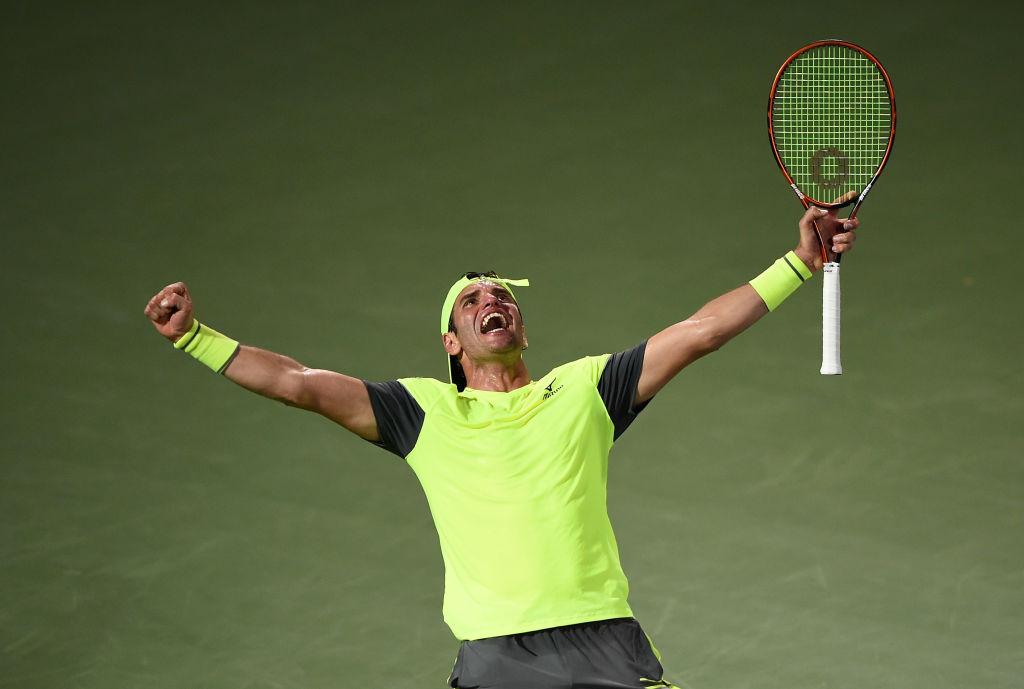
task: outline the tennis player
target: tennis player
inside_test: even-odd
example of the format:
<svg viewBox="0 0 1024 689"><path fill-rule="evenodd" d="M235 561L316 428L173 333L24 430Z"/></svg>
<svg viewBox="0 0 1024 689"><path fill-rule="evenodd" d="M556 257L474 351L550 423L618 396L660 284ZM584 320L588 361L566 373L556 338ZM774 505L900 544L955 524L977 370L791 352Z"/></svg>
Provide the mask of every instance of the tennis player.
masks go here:
<svg viewBox="0 0 1024 689"><path fill-rule="evenodd" d="M422 483L438 533L445 566L444 619L462 644L449 683L450 687L509 689L631 689L668 687L657 652L635 618L627 600L628 589L606 507L607 462L611 446L659 390L687 365L717 349L775 308L822 265L814 222L834 254L851 249L858 221L838 218L836 212L811 208L799 221L799 245L753 280L710 301L695 313L624 352L587 357L561 366L534 380L520 356L528 344L523 318L513 290L529 282L472 272L453 283L444 301L439 324L452 382L421 378L375 383L329 371L308 368L287 357L239 343L196 321L187 287L181 282L163 288L144 309L158 331L184 351L246 389L321 414L367 440L404 458Z"/></svg>

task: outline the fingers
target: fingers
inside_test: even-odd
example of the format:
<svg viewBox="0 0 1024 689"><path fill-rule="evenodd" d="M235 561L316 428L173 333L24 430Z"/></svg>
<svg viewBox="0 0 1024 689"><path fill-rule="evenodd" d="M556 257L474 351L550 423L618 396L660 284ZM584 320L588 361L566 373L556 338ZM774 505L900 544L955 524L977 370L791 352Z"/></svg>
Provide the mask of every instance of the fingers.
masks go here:
<svg viewBox="0 0 1024 689"><path fill-rule="evenodd" d="M832 252L837 254L846 252L850 250L856 240L856 232L851 229L848 231L836 234L832 238Z"/></svg>
<svg viewBox="0 0 1024 689"><path fill-rule="evenodd" d="M163 291L168 291L182 296L189 300L190 300L190 296L187 287L184 282L179 281L165 287Z"/></svg>
<svg viewBox="0 0 1024 689"><path fill-rule="evenodd" d="M163 293L161 292L150 299L144 310L145 315L152 320L156 321L165 320L169 317L169 314L164 307L159 304L163 298Z"/></svg>
<svg viewBox="0 0 1024 689"><path fill-rule="evenodd" d="M165 322L176 312L190 309L191 303L187 288L183 283L179 282L167 286L161 290L149 300L144 310L145 315L155 322Z"/></svg>
<svg viewBox="0 0 1024 689"><path fill-rule="evenodd" d="M163 296L158 306L162 309L166 309L170 313L181 310L184 310L188 305L188 300L183 296L177 293L174 293Z"/></svg>
<svg viewBox="0 0 1024 689"><path fill-rule="evenodd" d="M854 190L851 190L836 200L836 204L844 204L854 200L858 196L858 192Z"/></svg>
<svg viewBox="0 0 1024 689"><path fill-rule="evenodd" d="M832 251L837 254L847 252L852 248L857 236L855 230L859 226L859 222L855 217L839 220L840 227L831 240L832 246Z"/></svg>
<svg viewBox="0 0 1024 689"><path fill-rule="evenodd" d="M819 269L822 262L834 260L836 255L850 251L857 237L856 230L859 226L859 221L855 218L838 218L839 208L825 209L811 205L805 212L799 222L801 237L797 251L802 260L813 270ZM839 198L839 202L846 202L856 197L857 192L851 192Z"/></svg>
<svg viewBox="0 0 1024 689"><path fill-rule="evenodd" d="M191 301L186 285L182 282L176 282L164 287L154 298L160 297L162 302L167 302L168 305L177 304L179 309L186 302Z"/></svg>
<svg viewBox="0 0 1024 689"><path fill-rule="evenodd" d="M815 221L821 219L828 213L827 209L821 208L813 205L808 207L798 224L803 231L816 232L815 225Z"/></svg>

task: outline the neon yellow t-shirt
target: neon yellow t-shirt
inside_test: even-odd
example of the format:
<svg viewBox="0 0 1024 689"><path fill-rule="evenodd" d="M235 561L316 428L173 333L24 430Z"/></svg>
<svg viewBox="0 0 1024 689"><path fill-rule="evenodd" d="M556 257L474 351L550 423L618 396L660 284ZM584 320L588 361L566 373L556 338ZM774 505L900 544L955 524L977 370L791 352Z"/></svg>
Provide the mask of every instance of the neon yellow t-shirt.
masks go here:
<svg viewBox="0 0 1024 689"><path fill-rule="evenodd" d="M604 392L597 389L610 355L586 358L558 367L539 380L509 393L463 390L433 379L415 378L398 380L422 412L421 425L404 456L424 488L438 534L445 566L444 618L458 639L476 639L633 615L627 602L628 588L606 506L608 454L618 430L608 410L609 388L628 403L628 420L620 420L621 430L632 420L632 401L638 369L632 349L635 375L623 378L625 386L602 383ZM385 413L375 404L378 420ZM642 363L643 344L637 353Z"/></svg>

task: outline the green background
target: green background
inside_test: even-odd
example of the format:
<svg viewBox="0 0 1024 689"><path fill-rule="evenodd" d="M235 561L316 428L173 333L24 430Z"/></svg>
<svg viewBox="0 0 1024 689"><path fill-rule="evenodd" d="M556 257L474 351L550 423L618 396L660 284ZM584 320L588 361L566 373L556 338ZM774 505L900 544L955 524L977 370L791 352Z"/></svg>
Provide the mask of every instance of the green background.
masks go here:
<svg viewBox="0 0 1024 689"><path fill-rule="evenodd" d="M860 42L883 61L895 82L900 128L891 162L864 207L858 249L844 264L844 377L820 377L820 279L742 337L687 371L657 398L612 453L610 503L637 614L662 652L669 677L686 689L1019 687L1024 676L1024 413L1018 212L1022 56L1014 23L1001 3L894 3L486 2L278 3L9 3L2 26L3 397L0 485L0 686L18 689L442 687L457 647L440 618L442 563L424 498L404 463L318 418L247 394L171 349L141 314L148 297L170 281L187 280L201 318L235 338L369 379L445 375L435 318L446 286L462 271L493 269L534 282L519 294L531 335L527 363L535 376L573 357L626 348L751 277L794 244L801 207L775 167L764 126L768 87L781 61L806 42L830 36Z"/></svg>

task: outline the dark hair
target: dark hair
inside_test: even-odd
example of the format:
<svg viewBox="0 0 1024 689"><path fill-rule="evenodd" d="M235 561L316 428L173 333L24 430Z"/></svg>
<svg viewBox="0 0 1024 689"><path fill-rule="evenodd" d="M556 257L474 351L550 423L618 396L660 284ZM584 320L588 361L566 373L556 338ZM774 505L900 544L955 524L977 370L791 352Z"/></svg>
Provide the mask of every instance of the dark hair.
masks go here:
<svg viewBox="0 0 1024 689"><path fill-rule="evenodd" d="M449 355L449 360L450 372L452 383L456 385L458 391L463 391L467 385L467 379L464 370L456 357Z"/></svg>

